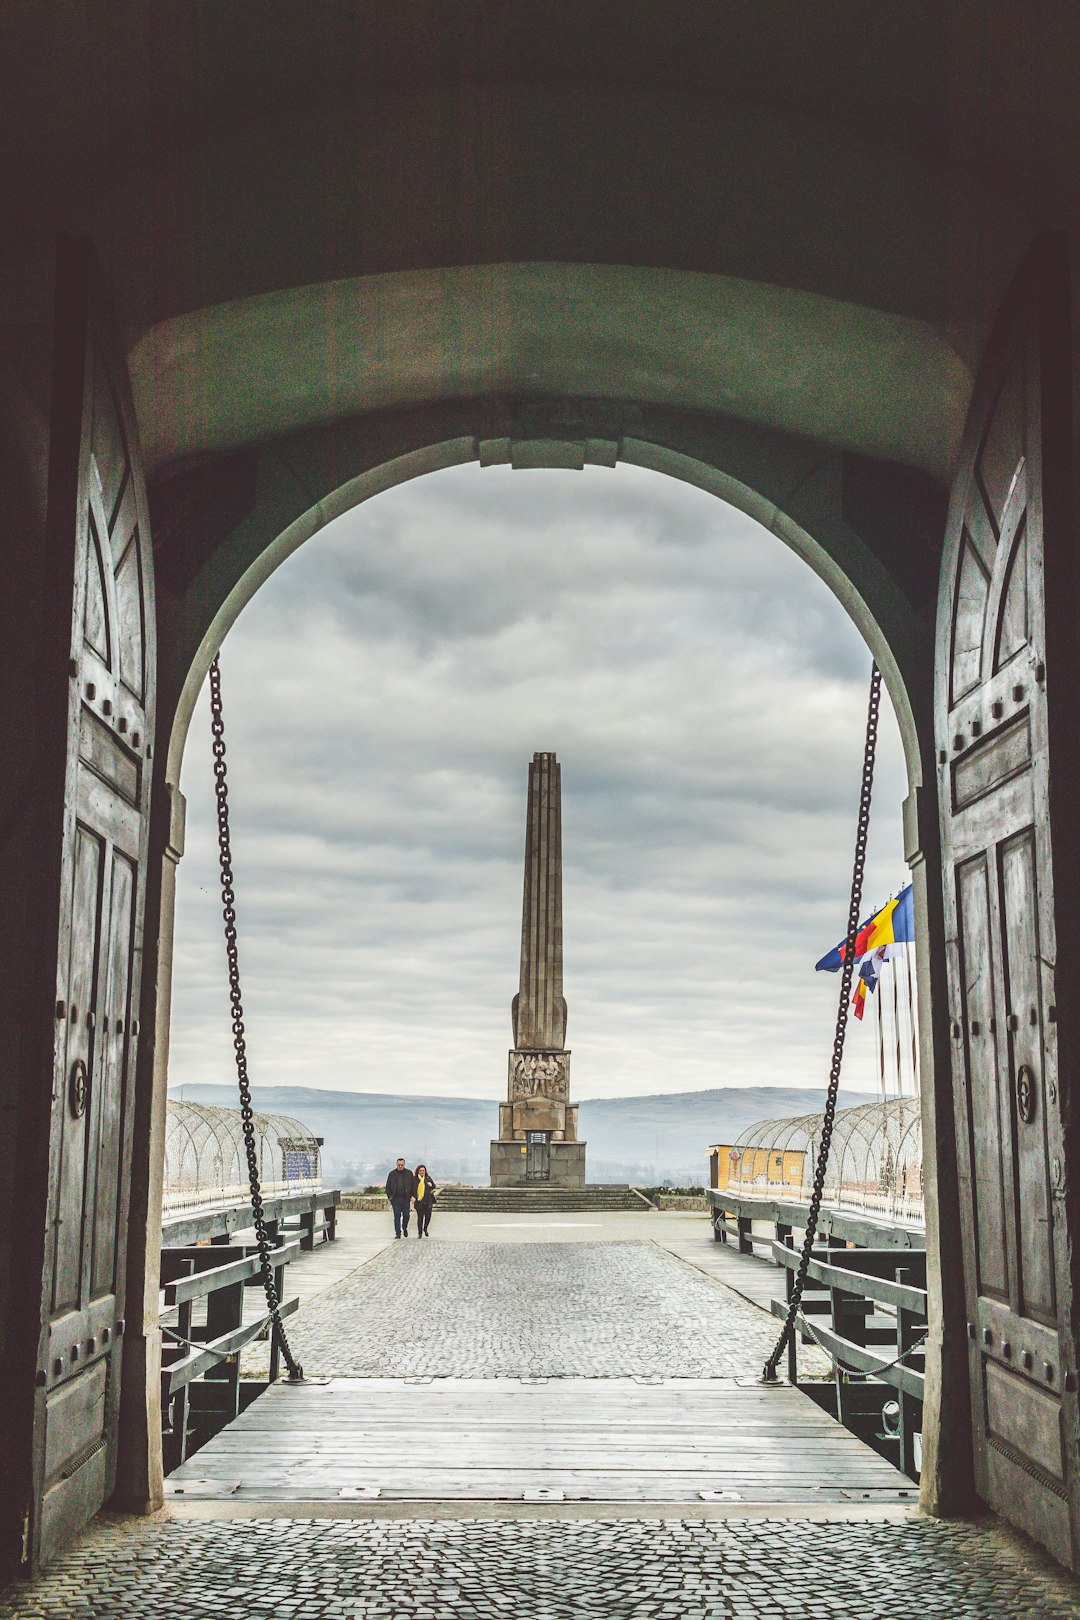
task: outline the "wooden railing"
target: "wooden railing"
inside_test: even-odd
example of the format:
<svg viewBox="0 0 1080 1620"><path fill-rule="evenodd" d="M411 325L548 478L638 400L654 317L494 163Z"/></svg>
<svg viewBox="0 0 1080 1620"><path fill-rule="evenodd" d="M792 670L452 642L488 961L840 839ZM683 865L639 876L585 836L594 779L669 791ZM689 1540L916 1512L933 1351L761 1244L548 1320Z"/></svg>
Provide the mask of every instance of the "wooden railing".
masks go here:
<svg viewBox="0 0 1080 1620"><path fill-rule="evenodd" d="M308 1251L320 1240L333 1241L336 1230L336 1212L342 1195L338 1189L322 1189L315 1191L270 1194L263 1199L264 1213L268 1228L274 1238L294 1230L299 1234L302 1248ZM205 1243L226 1243L234 1233L251 1227L251 1205L245 1194L228 1202L188 1211L164 1214L162 1226L162 1244L168 1247Z"/></svg>
<svg viewBox="0 0 1080 1620"><path fill-rule="evenodd" d="M271 1335L269 1383L278 1378L280 1353L277 1332L266 1309L244 1322L245 1289L252 1283L261 1286L259 1252L238 1245L164 1249L161 1257L164 1304L161 1387L165 1471L170 1472L235 1417L245 1404L267 1386L263 1381L244 1381L249 1387L241 1390L240 1353L245 1346L269 1331ZM285 1296L284 1268L301 1253L298 1241L274 1249L271 1256L282 1318L295 1313L299 1300ZM196 1307L206 1305L202 1321L195 1322Z"/></svg>
<svg viewBox="0 0 1080 1620"><path fill-rule="evenodd" d="M802 1302L800 1329L788 1344L788 1379L916 1479L920 1463L925 1358L921 1347L927 1330L925 1233L907 1224L895 1225L850 1209L823 1207L816 1244L809 1263ZM709 1189L715 1238L777 1266L777 1294L771 1306L777 1318L785 1317L803 1236L805 1206L798 1202ZM800 1344L815 1342L833 1360L833 1382L799 1378Z"/></svg>
<svg viewBox="0 0 1080 1620"><path fill-rule="evenodd" d="M229 1206L245 1202L250 1196L248 1183L238 1183L227 1186L193 1186L172 1185L166 1189L163 1198L163 1211L166 1217L214 1206ZM281 1179L261 1181L261 1190L264 1198L301 1192L316 1192L321 1190L321 1182L316 1180L305 1181Z"/></svg>
<svg viewBox="0 0 1080 1620"><path fill-rule="evenodd" d="M824 1191L824 1198L831 1207L854 1210L880 1216L891 1223L904 1223L923 1227L925 1215L923 1197L898 1189L891 1192L883 1192L859 1186L830 1185ZM763 1198L807 1206L811 1199L812 1189L809 1185L777 1180L769 1181L763 1177L756 1181L735 1182L727 1191L733 1195L750 1199Z"/></svg>
<svg viewBox="0 0 1080 1620"><path fill-rule="evenodd" d="M168 1474L241 1412L280 1375L279 1335L263 1302L260 1260L253 1241L235 1242L235 1234L250 1235L251 1204L242 1199L233 1204L173 1216L164 1220L161 1259L162 1353L161 1396L164 1467ZM305 1251L336 1237L336 1211L340 1193L334 1190L266 1198L264 1208L272 1248L271 1257L282 1319L296 1313L299 1302L287 1285L287 1267ZM240 1356L246 1346L265 1336L270 1338L269 1379L241 1379Z"/></svg>

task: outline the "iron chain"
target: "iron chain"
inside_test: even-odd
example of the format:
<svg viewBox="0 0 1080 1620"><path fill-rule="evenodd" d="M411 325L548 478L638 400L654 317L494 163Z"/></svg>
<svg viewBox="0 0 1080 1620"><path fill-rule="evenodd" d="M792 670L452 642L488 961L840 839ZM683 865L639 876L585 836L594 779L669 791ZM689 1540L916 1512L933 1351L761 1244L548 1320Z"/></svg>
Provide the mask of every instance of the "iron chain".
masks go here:
<svg viewBox="0 0 1080 1620"><path fill-rule="evenodd" d="M855 947L860 926L864 874L875 761L881 685L881 675L875 661L871 673L860 796L848 920L831 1065L820 1143L800 1257L782 1330L762 1372L763 1382L775 1382L777 1365L794 1331L816 1235L832 1138L854 974Z"/></svg>
<svg viewBox="0 0 1080 1620"><path fill-rule="evenodd" d="M270 1257L271 1246L265 1223L248 1068L245 1029L238 960L237 924L232 863L226 763L219 660L216 655L210 667L210 694L222 907L227 958L233 1042L254 1227L259 1256L261 1278L271 1319L291 1380L301 1380L304 1371L294 1356L281 1321L279 1299Z"/></svg>
<svg viewBox="0 0 1080 1620"><path fill-rule="evenodd" d="M813 1323L800 1313L800 1325L830 1357L835 1367L847 1372L862 1376L866 1373L866 1369L853 1367L844 1362L833 1347L818 1332ZM929 1335L929 1327L913 1343L890 1361L876 1365L869 1371L869 1376L880 1378L883 1373L903 1364L908 1357L920 1351Z"/></svg>

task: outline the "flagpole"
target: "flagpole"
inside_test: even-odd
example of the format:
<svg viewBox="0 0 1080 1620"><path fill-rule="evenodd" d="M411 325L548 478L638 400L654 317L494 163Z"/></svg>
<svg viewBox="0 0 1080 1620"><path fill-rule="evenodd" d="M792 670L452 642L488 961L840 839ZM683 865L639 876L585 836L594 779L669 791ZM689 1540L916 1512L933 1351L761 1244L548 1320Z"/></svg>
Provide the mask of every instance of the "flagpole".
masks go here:
<svg viewBox="0 0 1080 1620"><path fill-rule="evenodd" d="M914 1095L918 1097L921 1093L919 1066L919 1043L916 1000L913 980L912 961L914 946L913 942L905 947L908 1005L911 1030L911 1046Z"/></svg>
<svg viewBox="0 0 1080 1620"><path fill-rule="evenodd" d="M879 974L878 993L875 998L877 1005L877 1020L879 1071L879 1079L881 1088L883 1105L887 1098L887 1093L885 1076L883 1015L883 995L881 991Z"/></svg>
<svg viewBox="0 0 1080 1620"><path fill-rule="evenodd" d="M895 1044L895 1057L898 1095L902 1096L904 1092L902 1076L902 1055L898 975L895 966L895 956L892 960L893 1008Z"/></svg>

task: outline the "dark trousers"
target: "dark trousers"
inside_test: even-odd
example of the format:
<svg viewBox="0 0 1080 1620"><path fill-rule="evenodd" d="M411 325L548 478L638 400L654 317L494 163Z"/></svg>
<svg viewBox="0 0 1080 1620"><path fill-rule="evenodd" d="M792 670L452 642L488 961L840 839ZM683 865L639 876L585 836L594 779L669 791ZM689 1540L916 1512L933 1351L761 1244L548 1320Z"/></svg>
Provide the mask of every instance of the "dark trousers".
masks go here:
<svg viewBox="0 0 1080 1620"><path fill-rule="evenodd" d="M433 1199L416 1205L416 1210L419 1234L423 1235L427 1233L429 1228L433 1206Z"/></svg>
<svg viewBox="0 0 1080 1620"><path fill-rule="evenodd" d="M407 1236L408 1230L411 1201L408 1196L396 1196L391 1199L394 1214L395 1236L399 1236L404 1232Z"/></svg>

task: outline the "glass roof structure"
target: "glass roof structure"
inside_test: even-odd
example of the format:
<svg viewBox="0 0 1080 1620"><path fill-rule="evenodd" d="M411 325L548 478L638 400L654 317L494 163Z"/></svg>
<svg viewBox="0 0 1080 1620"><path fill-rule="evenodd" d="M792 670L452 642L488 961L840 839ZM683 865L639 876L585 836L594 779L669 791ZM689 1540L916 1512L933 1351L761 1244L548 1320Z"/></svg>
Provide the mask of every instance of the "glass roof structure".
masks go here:
<svg viewBox="0 0 1080 1620"><path fill-rule="evenodd" d="M824 1202L879 1212L893 1219L921 1221L923 1216L921 1107L918 1097L897 1097L836 1112L825 1179ZM775 1120L762 1120L749 1127L728 1151L727 1186L740 1192L808 1201L820 1150L824 1114L812 1113Z"/></svg>
<svg viewBox="0 0 1080 1620"><path fill-rule="evenodd" d="M219 1203L229 1204L249 1198L250 1192L240 1109L214 1107L171 1099L167 1103L163 1209L168 1213ZM320 1143L302 1122L285 1115L256 1113L253 1117L260 1178L264 1192L315 1190L321 1186Z"/></svg>

